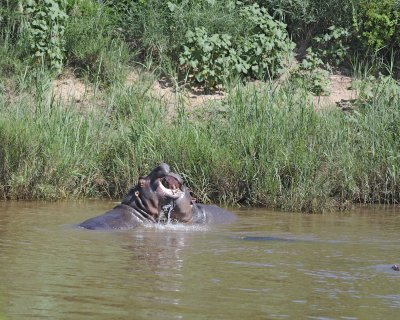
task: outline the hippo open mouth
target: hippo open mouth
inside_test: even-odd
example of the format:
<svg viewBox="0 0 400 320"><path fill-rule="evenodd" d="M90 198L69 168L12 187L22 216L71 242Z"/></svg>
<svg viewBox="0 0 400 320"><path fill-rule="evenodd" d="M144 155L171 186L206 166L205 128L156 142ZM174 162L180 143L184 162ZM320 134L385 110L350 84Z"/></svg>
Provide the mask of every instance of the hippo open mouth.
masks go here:
<svg viewBox="0 0 400 320"><path fill-rule="evenodd" d="M162 207L161 215L159 221L168 222L189 223L193 222L198 223L205 223L206 219L205 218L200 221L198 213L200 213L202 217L206 217L203 211L198 211L198 206L195 202L195 200L192 196L189 189L184 185L183 180L179 174L173 173L169 173L162 181L162 187L167 189L164 194L165 198L167 201Z"/></svg>
<svg viewBox="0 0 400 320"><path fill-rule="evenodd" d="M178 174L174 173L170 173L167 175L162 179L160 184L157 190L160 194L161 195L167 199L175 199L179 198L182 194L183 181L182 179Z"/></svg>

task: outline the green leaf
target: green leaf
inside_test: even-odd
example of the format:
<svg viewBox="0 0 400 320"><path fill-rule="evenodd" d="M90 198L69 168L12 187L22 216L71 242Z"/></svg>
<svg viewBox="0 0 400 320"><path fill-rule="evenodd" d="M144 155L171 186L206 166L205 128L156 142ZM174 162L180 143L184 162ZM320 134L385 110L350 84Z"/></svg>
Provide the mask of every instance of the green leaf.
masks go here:
<svg viewBox="0 0 400 320"><path fill-rule="evenodd" d="M176 8L176 5L170 2L168 2L167 5L170 11L170 12L174 12Z"/></svg>

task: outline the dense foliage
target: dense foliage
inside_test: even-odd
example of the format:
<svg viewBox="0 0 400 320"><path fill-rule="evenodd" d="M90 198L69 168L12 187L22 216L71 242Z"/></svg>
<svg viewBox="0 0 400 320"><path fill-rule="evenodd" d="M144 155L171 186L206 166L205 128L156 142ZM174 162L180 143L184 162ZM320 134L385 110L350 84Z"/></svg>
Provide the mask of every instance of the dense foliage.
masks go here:
<svg viewBox="0 0 400 320"><path fill-rule="evenodd" d="M24 14L26 14L26 28L25 30L28 36L32 56L34 60L34 63L49 65L50 69L60 72L62 68L63 61L64 41L64 30L67 17L66 10L66 0L45 0L41 1L31 0L27 0L24 6Z"/></svg>
<svg viewBox="0 0 400 320"><path fill-rule="evenodd" d="M0 22L3 32L2 41L8 45L1 47L0 55L6 57L0 64L3 70L17 70L21 61L28 61L29 66L42 66L60 72L64 66L72 67L77 75L87 77L90 81L107 86L116 81L122 81L125 67L133 60L147 67L165 74L181 83L196 82L211 88L230 79L270 79L284 70L288 57L293 51L290 38L297 43L296 51L302 59L309 48L328 66L350 65L361 56L364 63L381 60L384 66L393 63L391 67L393 73L398 72L399 30L400 5L398 0L325 1L323 6L317 1L278 0L266 1L261 0L255 1L175 0L167 1L145 0L126 1L62 0L26 1L4 0L0 10ZM376 71L383 71L379 66Z"/></svg>
<svg viewBox="0 0 400 320"><path fill-rule="evenodd" d="M390 0L374 1L362 0L354 17L354 26L358 36L363 46L367 49L375 51L383 50L388 51L400 49L400 1L396 0Z"/></svg>
<svg viewBox="0 0 400 320"><path fill-rule="evenodd" d="M233 39L230 34L215 34L209 35L204 27L188 31L183 46L183 51L180 56L180 63L190 78L195 80L199 83L211 88L226 81L230 77L237 76L241 78L267 79L283 72L285 63L294 47L289 39L283 23L274 20L268 13L266 9L255 4L239 8L239 16L248 21L249 27L245 33Z"/></svg>

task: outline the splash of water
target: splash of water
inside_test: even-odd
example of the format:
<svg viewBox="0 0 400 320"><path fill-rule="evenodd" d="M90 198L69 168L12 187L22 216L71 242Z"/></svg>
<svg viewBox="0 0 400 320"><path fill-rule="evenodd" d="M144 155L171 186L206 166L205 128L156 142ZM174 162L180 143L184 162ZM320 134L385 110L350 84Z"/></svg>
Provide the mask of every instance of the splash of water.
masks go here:
<svg viewBox="0 0 400 320"><path fill-rule="evenodd" d="M143 225L147 228L163 231L171 231L192 232L201 232L208 231L209 227L206 225L185 224L182 223L174 223L170 222L163 224L159 223L153 224L147 224Z"/></svg>

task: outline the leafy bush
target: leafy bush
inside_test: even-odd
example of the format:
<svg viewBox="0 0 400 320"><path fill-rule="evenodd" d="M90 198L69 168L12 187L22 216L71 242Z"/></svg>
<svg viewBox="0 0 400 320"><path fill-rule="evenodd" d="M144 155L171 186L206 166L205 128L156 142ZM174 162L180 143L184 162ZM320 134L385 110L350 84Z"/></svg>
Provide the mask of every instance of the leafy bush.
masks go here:
<svg viewBox="0 0 400 320"><path fill-rule="evenodd" d="M283 70L284 64L287 59L287 54L291 52L294 48L294 44L290 41L287 33L285 24L272 18L268 13L266 9L255 4L250 6L245 6L240 10L243 19L251 22L251 27L248 32L241 40L238 49L240 57L248 64L248 72L243 72L255 78L263 79L266 75L271 76L281 73Z"/></svg>
<svg viewBox="0 0 400 320"><path fill-rule="evenodd" d="M349 45L350 32L344 28L333 26L328 27L328 33L322 35L314 38L316 45L316 50L318 54L324 61L326 63L336 66L340 65L345 59L348 56L350 48Z"/></svg>
<svg viewBox="0 0 400 320"><path fill-rule="evenodd" d="M354 26L358 34L360 40L363 47L374 51L378 51L384 48L390 50L395 48L399 49L400 31L400 2L397 0L364 0L359 3L358 12L355 12L353 16Z"/></svg>
<svg viewBox="0 0 400 320"><path fill-rule="evenodd" d="M296 42L301 43L306 47L310 44L311 39L325 31L329 26L334 25L346 28L351 28L351 20L353 5L357 2L344 0L326 0L322 2L319 0L309 0L305 1L293 0L257 0L256 2L265 7L276 17L282 19L288 26L288 30L290 35Z"/></svg>
<svg viewBox="0 0 400 320"><path fill-rule="evenodd" d="M216 33L223 34L225 33L230 35L234 38L241 33L247 28L246 22L239 18L238 12L234 1L179 0L163 1L154 0L138 1L124 1L108 0L112 5L120 14L120 25L128 42L132 48L139 51L143 60L148 59L155 62L163 68L171 64L178 66L179 52L181 45L185 40L187 30L193 30L197 27L204 27L210 35Z"/></svg>
<svg viewBox="0 0 400 320"><path fill-rule="evenodd" d="M326 66L327 67L321 59L318 53L314 52L311 48L307 48L307 55L299 65L291 71L292 78L295 82L299 82L310 92L315 95L323 95L328 93L327 89L330 82L328 77L330 72L326 70Z"/></svg>
<svg viewBox="0 0 400 320"><path fill-rule="evenodd" d="M199 83L205 84L206 87L212 88L219 84L223 83L232 73L234 64L239 65L240 62L237 53L232 46L231 36L224 34L214 34L209 36L204 28L195 28L194 31L189 30L186 35L186 43L183 47L183 51L180 56L180 63L187 71L189 75L189 80L194 80Z"/></svg>
<svg viewBox="0 0 400 320"><path fill-rule="evenodd" d="M274 20L268 13L265 8L261 8L256 4L239 8L240 17L251 26L246 32L235 38L228 34L208 34L205 28L195 28L194 31L190 30L186 33L186 40L183 44L183 51L180 56L180 65L189 75L189 79L193 80L208 87L213 87L222 83L230 77L237 75L243 77L262 79L273 76L282 72L285 61L294 46L289 39L283 23Z"/></svg>
<svg viewBox="0 0 400 320"><path fill-rule="evenodd" d="M328 32L313 39L313 46L308 48L306 51L306 55L299 65L294 68L291 72L293 78L291 78L297 82L301 82L305 86L307 90L316 95L327 94L330 81L328 77L333 68L342 64L346 58L349 58L349 40L351 36L350 32L346 29L340 27L332 26L328 28Z"/></svg>
<svg viewBox="0 0 400 320"><path fill-rule="evenodd" d="M45 0L41 1L31 0L27 0L25 6L25 11L27 15L27 24L26 31L28 35L33 59L38 64L44 64L49 66L53 70L60 73L63 62L65 40L64 42L64 30L67 17L66 11L66 0Z"/></svg>
<svg viewBox="0 0 400 320"><path fill-rule="evenodd" d="M153 0L139 1L119 1L109 0L108 4L117 11L120 16L121 28L131 48L140 52L139 56L143 62L148 62L160 67L163 72L167 72L174 75L188 72L193 80L212 87L225 81L227 77L237 75L255 78L261 78L279 72L284 60L284 51L288 51L291 43L288 39L287 33L283 24L272 19L266 10L256 5L245 5L239 1L185 0L157 1Z"/></svg>

